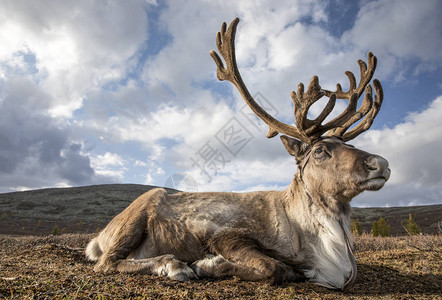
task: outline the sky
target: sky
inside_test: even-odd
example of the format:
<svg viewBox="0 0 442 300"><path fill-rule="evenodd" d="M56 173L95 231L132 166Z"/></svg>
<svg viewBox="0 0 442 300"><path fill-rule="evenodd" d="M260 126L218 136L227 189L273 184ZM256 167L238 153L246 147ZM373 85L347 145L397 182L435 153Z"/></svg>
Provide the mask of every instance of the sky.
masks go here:
<svg viewBox="0 0 442 300"><path fill-rule="evenodd" d="M216 49L215 36L222 23L240 17L236 48L238 65L243 78L251 93L270 113L286 123L294 122L290 92L301 82L307 84L313 75L318 75L322 88L333 90L338 82L348 88L348 80L344 73L348 69L359 79L358 59L366 60L369 50L378 57L378 66L374 77L381 81L384 91L384 103L371 129L350 142L358 148L383 156L389 161L393 175L381 191L364 193L353 200L352 205L361 207L442 204L442 1L391 0L371 1L365 0L211 1L109 0L97 1L1 0L0 10L0 193L52 187L64 187L116 183L131 183L175 187L190 191L228 191L283 190L289 185L296 170L295 160L285 150L279 138L266 139L266 126L255 118L231 83L217 81L215 64L209 55L210 49ZM325 103L321 100L311 108L311 115L319 113ZM336 115L346 107L342 99L332 113Z"/></svg>

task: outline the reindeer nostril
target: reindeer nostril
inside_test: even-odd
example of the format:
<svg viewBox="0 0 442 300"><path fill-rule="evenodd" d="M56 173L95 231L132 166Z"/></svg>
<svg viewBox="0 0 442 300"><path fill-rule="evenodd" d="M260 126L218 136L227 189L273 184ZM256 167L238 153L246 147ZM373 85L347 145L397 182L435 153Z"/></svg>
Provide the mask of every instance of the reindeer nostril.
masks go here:
<svg viewBox="0 0 442 300"><path fill-rule="evenodd" d="M375 157L371 156L373 157L371 157L364 161L364 167L370 171L374 171L379 169L379 165Z"/></svg>
<svg viewBox="0 0 442 300"><path fill-rule="evenodd" d="M374 165L368 164L364 162L364 167L369 170L372 171L377 170L377 167Z"/></svg>

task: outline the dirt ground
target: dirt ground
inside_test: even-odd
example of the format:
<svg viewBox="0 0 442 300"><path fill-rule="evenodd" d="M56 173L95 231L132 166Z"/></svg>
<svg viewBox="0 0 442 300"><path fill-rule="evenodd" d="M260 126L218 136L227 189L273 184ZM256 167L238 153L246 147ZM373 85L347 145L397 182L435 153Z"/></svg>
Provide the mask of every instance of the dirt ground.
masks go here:
<svg viewBox="0 0 442 300"><path fill-rule="evenodd" d="M358 263L358 276L356 282L344 292L328 290L309 283L292 283L276 286L260 282L246 282L233 278L221 280L200 280L182 283L164 278L143 275L109 274L97 274L93 272L93 264L86 260L83 252L86 244L92 235L67 234L59 236L35 237L30 236L24 237L0 235L0 298L13 299L381 299L442 299L442 236L421 236L390 238L375 238L365 235L356 238L356 256Z"/></svg>

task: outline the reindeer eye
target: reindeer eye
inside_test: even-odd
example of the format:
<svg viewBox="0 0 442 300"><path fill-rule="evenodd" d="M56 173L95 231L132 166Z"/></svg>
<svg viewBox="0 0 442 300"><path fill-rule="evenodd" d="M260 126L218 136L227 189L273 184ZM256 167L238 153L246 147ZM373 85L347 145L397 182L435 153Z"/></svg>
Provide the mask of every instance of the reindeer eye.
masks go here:
<svg viewBox="0 0 442 300"><path fill-rule="evenodd" d="M323 149L321 148L317 148L318 149L315 149L314 153L316 154L314 155L319 155L323 153Z"/></svg>

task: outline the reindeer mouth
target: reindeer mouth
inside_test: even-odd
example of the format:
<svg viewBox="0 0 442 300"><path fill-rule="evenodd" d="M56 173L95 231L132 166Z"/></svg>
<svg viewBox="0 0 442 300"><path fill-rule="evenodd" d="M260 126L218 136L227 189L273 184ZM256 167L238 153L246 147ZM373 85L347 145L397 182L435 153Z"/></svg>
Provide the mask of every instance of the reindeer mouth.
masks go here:
<svg viewBox="0 0 442 300"><path fill-rule="evenodd" d="M376 191L382 188L388 179L389 178L383 177L375 177L377 178L372 178L362 182L361 187L363 190L367 190Z"/></svg>

